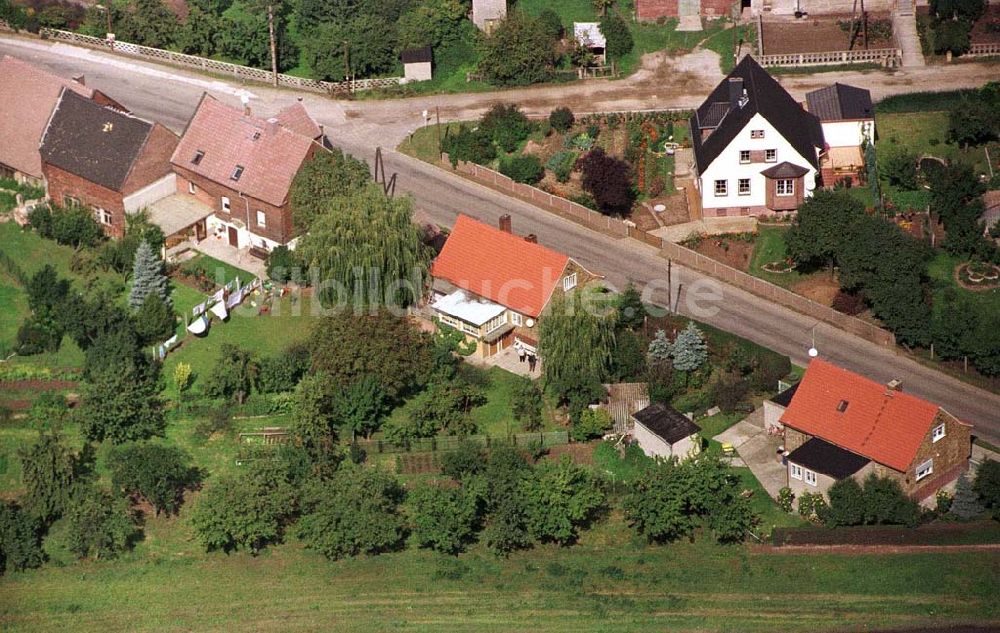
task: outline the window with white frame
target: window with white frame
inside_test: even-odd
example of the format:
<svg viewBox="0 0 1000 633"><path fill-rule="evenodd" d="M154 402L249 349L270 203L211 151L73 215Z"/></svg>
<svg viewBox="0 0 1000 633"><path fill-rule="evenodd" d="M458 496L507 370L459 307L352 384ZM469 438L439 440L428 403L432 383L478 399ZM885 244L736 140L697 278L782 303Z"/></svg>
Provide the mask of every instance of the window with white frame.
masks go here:
<svg viewBox="0 0 1000 633"><path fill-rule="evenodd" d="M802 468L795 464L790 464L790 474L791 478L799 480L803 479L802 478Z"/></svg>
<svg viewBox="0 0 1000 633"><path fill-rule="evenodd" d="M808 484L812 486L817 486L817 478L816 473L807 469L804 469L803 474L804 481Z"/></svg>
<svg viewBox="0 0 1000 633"><path fill-rule="evenodd" d="M714 191L715 195L720 197L728 195L728 180L715 180L714 185Z"/></svg>
<svg viewBox="0 0 1000 633"><path fill-rule="evenodd" d="M751 191L751 182L749 178L742 178L738 180L738 194L743 196L750 195Z"/></svg>
<svg viewBox="0 0 1000 633"><path fill-rule="evenodd" d="M750 150L740 150L739 155L739 162L742 164L746 164L751 162L751 154Z"/></svg>
<svg viewBox="0 0 1000 633"><path fill-rule="evenodd" d="M470 324L463 321L461 325L461 329L463 332L477 336L479 335L479 329L475 326Z"/></svg>
<svg viewBox="0 0 1000 633"><path fill-rule="evenodd" d="M104 225L112 225L112 215L106 210L102 208L98 207L93 207L95 219L99 222Z"/></svg>
<svg viewBox="0 0 1000 633"><path fill-rule="evenodd" d="M754 139L760 139L764 138L764 130L752 130L751 133L751 138Z"/></svg>
<svg viewBox="0 0 1000 633"><path fill-rule="evenodd" d="M197 192L197 188L195 184L194 183L189 181L188 184L188 190L190 194L194 194Z"/></svg>
<svg viewBox="0 0 1000 633"><path fill-rule="evenodd" d="M765 162L776 162L776 149L765 149Z"/></svg>
<svg viewBox="0 0 1000 633"><path fill-rule="evenodd" d="M571 274L567 275L563 278L563 287L564 291L568 291L573 289L577 284L577 276L576 272Z"/></svg>
<svg viewBox="0 0 1000 633"><path fill-rule="evenodd" d="M916 480L919 481L929 475L933 473L933 459L929 459L916 467Z"/></svg>
<svg viewBox="0 0 1000 633"><path fill-rule="evenodd" d="M65 195L63 197L63 205L67 207L79 207L81 204L80 199L73 196Z"/></svg>
<svg viewBox="0 0 1000 633"><path fill-rule="evenodd" d="M266 217L265 213L261 210L256 210L256 219L258 227L266 228Z"/></svg>
<svg viewBox="0 0 1000 633"><path fill-rule="evenodd" d="M511 311L510 314L510 321L513 325L517 326L521 326L523 323L523 316L519 313Z"/></svg>
<svg viewBox="0 0 1000 633"><path fill-rule="evenodd" d="M506 315L503 313L491 319L485 324L484 329L485 333L488 334L496 330L506 324Z"/></svg>
<svg viewBox="0 0 1000 633"><path fill-rule="evenodd" d="M776 181L776 194L779 196L789 196L794 195L794 179L780 179Z"/></svg>
<svg viewBox="0 0 1000 633"><path fill-rule="evenodd" d="M941 439L945 437L945 425L942 423L934 428L932 432L932 442L936 442Z"/></svg>
<svg viewBox="0 0 1000 633"><path fill-rule="evenodd" d="M221 196L221 208L223 212L227 213L231 213L231 203L229 198L225 196Z"/></svg>

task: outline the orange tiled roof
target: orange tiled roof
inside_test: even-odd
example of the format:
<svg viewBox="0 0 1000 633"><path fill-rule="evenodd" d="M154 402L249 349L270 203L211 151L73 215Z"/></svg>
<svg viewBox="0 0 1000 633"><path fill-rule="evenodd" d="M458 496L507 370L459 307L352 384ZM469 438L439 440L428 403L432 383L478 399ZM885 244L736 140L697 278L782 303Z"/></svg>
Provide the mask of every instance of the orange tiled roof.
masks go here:
<svg viewBox="0 0 1000 633"><path fill-rule="evenodd" d="M781 421L788 426L869 458L900 471L906 471L912 463L919 447L928 433L940 407L907 393L891 390L885 385L851 372L820 359L812 359L789 406L781 417ZM842 412L837 409L845 402L847 408Z"/></svg>
<svg viewBox="0 0 1000 633"><path fill-rule="evenodd" d="M292 181L313 145L313 140L283 127L277 122L270 122L244 114L242 110L225 105L205 93L171 159L171 163L194 172L217 183L276 206L281 206L287 198ZM244 167L239 180L233 180L232 176L237 165ZM199 150L204 154L197 166L191 160Z"/></svg>
<svg viewBox="0 0 1000 633"><path fill-rule="evenodd" d="M0 150L0 162L36 178L42 178L42 168L39 147L46 125L64 87L88 98L92 97L93 91L82 84L54 75L15 57L4 56L0 61Z"/></svg>
<svg viewBox="0 0 1000 633"><path fill-rule="evenodd" d="M560 279L569 260L568 256L460 214L442 250L432 267L432 276L444 279L457 286L529 316L536 317L540 314Z"/></svg>

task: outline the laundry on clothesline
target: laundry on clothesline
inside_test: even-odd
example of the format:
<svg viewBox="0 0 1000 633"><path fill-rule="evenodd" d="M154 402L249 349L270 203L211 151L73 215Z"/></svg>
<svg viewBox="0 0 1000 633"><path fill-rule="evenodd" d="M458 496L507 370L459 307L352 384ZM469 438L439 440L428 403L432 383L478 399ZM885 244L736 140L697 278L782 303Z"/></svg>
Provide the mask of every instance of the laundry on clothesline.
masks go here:
<svg viewBox="0 0 1000 633"><path fill-rule="evenodd" d="M166 354L166 348L164 345L160 345L157 350L158 356L161 361L165 358Z"/></svg>
<svg viewBox="0 0 1000 633"><path fill-rule="evenodd" d="M172 347L177 344L178 340L178 336L175 334L164 342L163 345L168 351Z"/></svg>
<svg viewBox="0 0 1000 633"><path fill-rule="evenodd" d="M211 312L221 320L225 320L228 316L227 307L225 302L219 301L213 305L210 309Z"/></svg>
<svg viewBox="0 0 1000 633"><path fill-rule="evenodd" d="M221 288L215 293L210 297L208 303L213 303L221 301L224 299L226 291L225 287Z"/></svg>
<svg viewBox="0 0 1000 633"><path fill-rule="evenodd" d="M209 322L207 316L203 314L187 326L188 331L196 335L205 333L207 331Z"/></svg>

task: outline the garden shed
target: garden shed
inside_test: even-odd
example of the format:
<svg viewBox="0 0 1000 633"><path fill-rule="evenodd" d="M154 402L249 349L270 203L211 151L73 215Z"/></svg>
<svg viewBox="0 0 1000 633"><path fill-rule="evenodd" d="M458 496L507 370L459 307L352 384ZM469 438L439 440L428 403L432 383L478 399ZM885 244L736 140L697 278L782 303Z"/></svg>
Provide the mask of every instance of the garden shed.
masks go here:
<svg viewBox="0 0 1000 633"><path fill-rule="evenodd" d="M678 411L662 403L655 403L631 415L634 421L632 432L633 437L648 457L674 457L683 460L701 451L700 438L697 434L701 430L694 422Z"/></svg>
<svg viewBox="0 0 1000 633"><path fill-rule="evenodd" d="M405 50L401 54L401 58L404 68L404 79L407 83L415 81L426 81L432 79L432 49L429 45L423 47Z"/></svg>
<svg viewBox="0 0 1000 633"><path fill-rule="evenodd" d="M599 23L593 22L574 22L574 38L581 46L588 49L595 56L595 61L599 61L601 65L605 65L607 61L606 56L606 39L603 33L601 32Z"/></svg>

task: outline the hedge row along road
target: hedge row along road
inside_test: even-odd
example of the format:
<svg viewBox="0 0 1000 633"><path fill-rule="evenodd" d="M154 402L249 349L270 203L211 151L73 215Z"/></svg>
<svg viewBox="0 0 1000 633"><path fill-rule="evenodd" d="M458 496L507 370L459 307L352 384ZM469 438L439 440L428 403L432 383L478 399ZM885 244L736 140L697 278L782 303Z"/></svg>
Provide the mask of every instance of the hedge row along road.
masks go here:
<svg viewBox="0 0 1000 633"><path fill-rule="evenodd" d="M664 61L657 70L644 69L625 82L592 82L580 85L526 89L501 93L431 97L390 101L340 102L299 93L250 86L251 106L258 115L268 116L299 98L324 128L332 143L371 162L377 144L388 151L414 129L425 123L424 110L432 117L438 107L444 120L473 118L499 98L522 104L529 112L546 113L556 105L566 105L578 111L695 107L720 78L717 64L705 64L714 53L703 51ZM906 390L939 404L959 417L975 422L977 436L1000 445L1000 397L926 367L890 349L884 349L735 288L713 281L724 293L716 314L704 321L788 355L798 364L805 364L815 325L816 345L825 358L877 380L901 379ZM493 224L505 212L512 216L515 233L537 235L541 243L570 254L589 269L605 274L609 283L620 288L630 279L640 285L666 278L666 263L653 248L634 241L605 236L437 168L391 151L384 152L387 172L398 174L396 190L412 194L419 206L438 224L450 225L460 211ZM87 85L105 91L130 107L139 116L157 120L181 133L204 90L237 107L243 87L172 68L127 60L97 51L15 37L1 37L0 54L14 54L64 77L85 74ZM871 88L876 98L893 93L974 87L986 82L997 67L972 63L879 74L843 73L827 73L782 80L795 96L837 80ZM673 282L689 289L697 282L703 285L708 277L674 265ZM654 303L669 305L665 288L652 293Z"/></svg>

